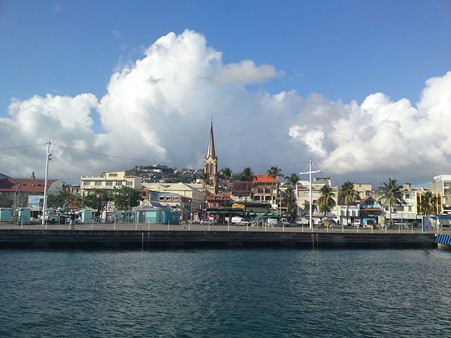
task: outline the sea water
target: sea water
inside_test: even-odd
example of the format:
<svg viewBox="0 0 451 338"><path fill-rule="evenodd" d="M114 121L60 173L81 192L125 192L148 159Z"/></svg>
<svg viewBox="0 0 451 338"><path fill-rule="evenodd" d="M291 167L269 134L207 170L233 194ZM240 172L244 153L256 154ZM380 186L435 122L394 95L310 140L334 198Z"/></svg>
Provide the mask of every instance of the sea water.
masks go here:
<svg viewBox="0 0 451 338"><path fill-rule="evenodd" d="M94 251L0 250L0 337L395 337L451 337L451 252L436 250L332 250L228 249L224 250Z"/></svg>

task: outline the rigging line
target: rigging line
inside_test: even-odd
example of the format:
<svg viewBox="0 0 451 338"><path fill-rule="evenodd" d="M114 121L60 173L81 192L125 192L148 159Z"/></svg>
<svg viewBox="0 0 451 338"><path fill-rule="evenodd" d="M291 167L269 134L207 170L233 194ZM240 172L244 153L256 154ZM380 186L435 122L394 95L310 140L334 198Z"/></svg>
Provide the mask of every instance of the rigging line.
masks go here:
<svg viewBox="0 0 451 338"><path fill-rule="evenodd" d="M131 158L120 156L85 150L80 149L72 147L55 144L52 144L64 148L65 148L92 154L96 155L100 155L106 157L115 158L133 161L143 163L150 163L148 164L156 163L149 160ZM180 163L176 163L160 162L157 164L162 165L179 166L198 167L200 164ZM268 164L260 164L248 165L250 164L244 165L234 164L229 167L244 167L265 168L271 166ZM309 162L296 162L294 163L287 163L277 164L280 166L288 166L301 165Z"/></svg>
<svg viewBox="0 0 451 338"><path fill-rule="evenodd" d="M28 149L28 150L18 153L5 156L1 157L0 156L0 160L11 157L16 156L32 151L34 149Z"/></svg>
<svg viewBox="0 0 451 338"><path fill-rule="evenodd" d="M130 158L114 155L97 152L75 148L72 147L55 144L52 144L59 147L69 149L78 151L91 154L105 156L103 157L108 157L122 159L134 161L139 162L146 162L152 163L148 160L138 159Z"/></svg>
<svg viewBox="0 0 451 338"><path fill-rule="evenodd" d="M228 166L230 167L245 167L256 168L263 167L268 168L266 167L274 166L274 162L272 165L266 164L261 164L255 165L257 164L252 165L246 164L248 165L244 165L234 164ZM297 162L295 163L280 163L276 165L278 166L295 166L304 164L309 162Z"/></svg>
<svg viewBox="0 0 451 338"><path fill-rule="evenodd" d="M121 156L114 155L97 152L86 150L84 150L72 147L55 144L52 144L60 147L74 150L92 154L96 155L100 155L106 157L122 159L129 160L137 162L146 163L151 163L149 164L156 163L149 160L139 159L133 158L129 158ZM174 163L160 162L157 164L164 165L187 166L197 167L200 164L190 164ZM236 164L238 165L229 165L232 167L257 167L268 167L269 165L270 164L264 165L240 165ZM279 164L280 166L284 166L299 165L308 162L298 162L296 163L291 163Z"/></svg>
<svg viewBox="0 0 451 338"><path fill-rule="evenodd" d="M60 168L62 171L67 180L70 180L69 176L67 174L62 166L60 161L59 161L58 157L54 156L51 158L54 159L52 158L56 159L57 162L60 167Z"/></svg>
<svg viewBox="0 0 451 338"><path fill-rule="evenodd" d="M33 145L21 146L16 147L4 148L0 148L0 151L9 150L18 149L34 147L37 147L45 145L46 144L37 144Z"/></svg>

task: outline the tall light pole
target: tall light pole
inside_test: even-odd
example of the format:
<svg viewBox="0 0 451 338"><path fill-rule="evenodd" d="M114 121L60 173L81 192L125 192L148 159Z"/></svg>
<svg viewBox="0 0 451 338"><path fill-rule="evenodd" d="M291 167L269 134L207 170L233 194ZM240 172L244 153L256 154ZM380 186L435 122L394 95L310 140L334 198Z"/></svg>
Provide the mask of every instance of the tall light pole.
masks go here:
<svg viewBox="0 0 451 338"><path fill-rule="evenodd" d="M309 221L310 229L314 230L313 229L312 216L313 210L312 191L312 174L319 173L323 172L322 171L317 169L318 170L312 170L312 165L315 166L312 164L312 160L309 160L309 171L299 173L301 174L299 175L308 174L309 174L310 187L309 188L309 197L310 201L309 210Z"/></svg>
<svg viewBox="0 0 451 338"><path fill-rule="evenodd" d="M48 179L48 175L49 161L51 156L50 151L50 144L51 146L50 140L47 144L46 160L45 171L44 193L43 207L42 220L42 225L45 225L45 217L47 206L47 191Z"/></svg>

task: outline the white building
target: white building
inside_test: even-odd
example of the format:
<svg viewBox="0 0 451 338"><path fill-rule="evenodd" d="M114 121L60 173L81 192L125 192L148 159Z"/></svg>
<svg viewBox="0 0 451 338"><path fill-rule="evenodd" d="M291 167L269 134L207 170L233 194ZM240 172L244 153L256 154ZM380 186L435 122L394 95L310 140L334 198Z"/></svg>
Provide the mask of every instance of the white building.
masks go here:
<svg viewBox="0 0 451 338"><path fill-rule="evenodd" d="M80 185L82 197L94 191L103 190L113 190L116 188L120 188L124 186L138 190L142 189L141 182L141 178L138 176L130 176L126 175L126 171L113 171L109 172L102 172L99 177L92 177L82 176Z"/></svg>
<svg viewBox="0 0 451 338"><path fill-rule="evenodd" d="M312 204L315 206L321 194L320 190L325 184L331 187L333 192L335 195L336 207L330 212L333 216L337 215L337 202L338 190L336 186L332 186L331 178L327 177L328 178L312 178ZM299 208L302 210L308 210L310 202L310 181L300 181L297 186L296 197L298 209ZM315 216L322 216L319 210L315 210L313 214Z"/></svg>
<svg viewBox="0 0 451 338"><path fill-rule="evenodd" d="M142 183L143 187L146 193L146 199L150 201L151 193L152 191L170 193L178 195L182 197L191 199L192 205L192 209L194 210L198 209L204 200L204 192L202 189L202 184L189 184L178 182L180 183Z"/></svg>
<svg viewBox="0 0 451 338"><path fill-rule="evenodd" d="M430 183L430 190L432 193L441 194L443 203L444 213L451 213L451 194L450 196L451 188L451 175L439 175L434 177L432 181Z"/></svg>

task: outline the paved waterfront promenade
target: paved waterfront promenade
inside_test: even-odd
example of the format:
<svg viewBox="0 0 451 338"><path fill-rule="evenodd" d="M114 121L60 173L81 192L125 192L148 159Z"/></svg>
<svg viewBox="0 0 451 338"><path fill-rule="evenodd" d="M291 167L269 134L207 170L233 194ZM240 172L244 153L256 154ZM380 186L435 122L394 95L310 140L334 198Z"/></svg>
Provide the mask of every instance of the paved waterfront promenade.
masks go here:
<svg viewBox="0 0 451 338"><path fill-rule="evenodd" d="M128 224L76 224L74 230L70 230L69 225L52 224L46 225L34 225L0 224L0 248L14 247L45 248L139 248L143 249L164 248L190 248L203 247L216 248L239 247L269 247L332 248L355 247L372 248L436 248L435 233L422 233L418 230L405 230L401 232L397 230L385 230L357 229L311 229L303 227L262 227L218 225L210 226L206 225Z"/></svg>
<svg viewBox="0 0 451 338"><path fill-rule="evenodd" d="M215 225L183 224L178 225L158 224L114 223L104 224L100 223L88 223L84 224L75 224L75 230L82 231L88 231L92 230L101 231L203 231L217 231L262 232L292 232L335 233L386 234L418 234L422 233L421 228L411 229L403 229L393 228L385 230L383 229L375 229L350 227L327 229L310 228L305 226L289 227L264 227L236 225ZM5 229L18 230L16 229L31 230L70 230L69 224L22 224L0 223L0 230ZM445 231L451 234L451 230ZM435 232L431 231L429 233L433 234Z"/></svg>

